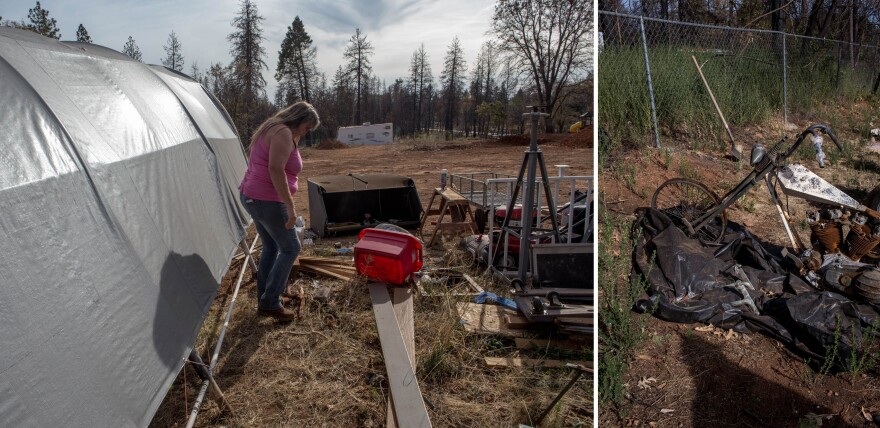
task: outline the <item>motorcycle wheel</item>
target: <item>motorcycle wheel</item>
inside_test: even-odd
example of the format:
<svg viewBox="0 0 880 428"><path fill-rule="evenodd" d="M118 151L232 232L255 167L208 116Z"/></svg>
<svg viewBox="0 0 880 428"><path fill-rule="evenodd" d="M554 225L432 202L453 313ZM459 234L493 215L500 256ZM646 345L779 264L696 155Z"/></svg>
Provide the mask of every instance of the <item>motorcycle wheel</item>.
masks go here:
<svg viewBox="0 0 880 428"><path fill-rule="evenodd" d="M652 208L659 210L671 218L674 224L689 234L694 222L720 203L720 198L711 190L701 183L694 180L683 178L674 178L665 182L658 187L653 196L651 204ZM726 212L722 211L703 227L695 231L693 236L705 244L720 242L726 231L727 221Z"/></svg>

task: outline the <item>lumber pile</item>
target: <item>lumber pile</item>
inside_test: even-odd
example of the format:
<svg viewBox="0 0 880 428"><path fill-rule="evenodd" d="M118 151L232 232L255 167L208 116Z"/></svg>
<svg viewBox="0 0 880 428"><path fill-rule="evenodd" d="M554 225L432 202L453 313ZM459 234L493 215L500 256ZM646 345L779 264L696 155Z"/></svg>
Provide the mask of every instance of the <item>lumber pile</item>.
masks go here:
<svg viewBox="0 0 880 428"><path fill-rule="evenodd" d="M347 281L352 281L357 275L356 269L350 258L318 257L301 256L294 262L294 267L302 271L308 272L331 277Z"/></svg>

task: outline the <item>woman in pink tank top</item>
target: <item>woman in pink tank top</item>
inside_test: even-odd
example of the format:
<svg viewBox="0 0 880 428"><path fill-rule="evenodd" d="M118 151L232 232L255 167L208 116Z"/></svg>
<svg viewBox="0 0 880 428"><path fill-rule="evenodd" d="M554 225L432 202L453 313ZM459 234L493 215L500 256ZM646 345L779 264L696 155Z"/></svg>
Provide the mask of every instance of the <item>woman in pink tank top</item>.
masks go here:
<svg viewBox="0 0 880 428"><path fill-rule="evenodd" d="M263 245L257 277L258 314L278 319L291 320L296 314L282 305L281 296L285 289L291 268L300 251L301 246L294 228L296 213L293 198L298 189L298 175L302 169L302 161L298 149L300 138L320 124L319 116L313 106L306 102L298 102L282 110L259 126L252 137L248 168L240 187L242 202L252 218Z"/></svg>

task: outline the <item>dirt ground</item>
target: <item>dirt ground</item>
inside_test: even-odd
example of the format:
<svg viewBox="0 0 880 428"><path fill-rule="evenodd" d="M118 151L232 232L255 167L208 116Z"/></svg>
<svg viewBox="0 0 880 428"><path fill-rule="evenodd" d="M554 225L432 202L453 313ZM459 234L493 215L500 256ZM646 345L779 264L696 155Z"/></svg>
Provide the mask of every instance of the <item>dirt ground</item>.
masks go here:
<svg viewBox="0 0 880 428"><path fill-rule="evenodd" d="M600 406L599 426L699 427L703 426L844 427L876 426L869 418L880 413L880 382L876 367L864 373L821 374L817 368L773 339L756 334L743 335L697 324L677 324L646 315L633 315L645 322L647 339L635 351L623 381L625 396L621 403ZM611 216L630 225L635 219L633 213L637 208L649 206L654 190L667 179L682 176L698 180L721 196L749 172L749 167L724 158L724 153L705 153L691 150L682 142L668 143L670 152L649 148L625 153L612 160L614 166L600 169L600 201ZM813 171L857 199L862 199L878 182L880 156L865 151L866 139L855 133L838 130L838 134L856 153L851 159L836 155L831 166L820 170L812 156L800 160ZM761 183L727 213L729 220L743 224L761 241L775 245L786 245L788 240L765 186ZM803 218L808 206L803 200L788 199L795 228L804 240L810 236ZM600 236L600 245L614 247L622 238L616 233L612 236ZM768 145L776 141L755 129L739 131L756 137ZM830 144L826 144L826 155L838 150ZM797 123L799 131L809 124ZM626 281L622 277L605 280Z"/></svg>
<svg viewBox="0 0 880 428"><path fill-rule="evenodd" d="M286 325L256 315L255 284L247 270L215 372L219 383L236 414L223 413L212 399L205 402L195 426L263 427L268 426L384 427L388 392L385 369L368 293L364 282L348 282L300 273L292 289L303 286L305 297L301 306L301 319ZM592 346L583 345L578 352L550 348L533 351L518 350L510 339L493 336L475 336L465 333L454 310L455 297L426 298L415 298L416 372L434 427L504 426L530 423L571 378L571 371L528 368L489 369L482 361L485 356L520 356L534 358L592 360ZM397 142L390 145L341 148L329 143L330 149L303 148L304 169L300 179L302 191L295 196L298 213L309 219L306 180L312 176L336 174L393 173L408 176L414 179L424 207L440 180L440 170L446 168L451 173L481 171L515 174L521 165L528 139L517 138L504 141L482 140L435 141L424 139ZM593 175L593 148L583 136L544 136L541 145L551 174L557 173L554 164L570 164L569 175ZM150 427L184 427L200 384L194 371L187 366L170 388ZM542 426L592 426L593 390L591 379L581 379L550 414ZM200 333L198 348L205 359L213 350L241 265L233 262ZM456 266L462 263L454 238L425 252L428 266ZM324 239L304 248L303 255L332 256L336 241L347 247L356 242L356 235ZM504 293L505 289L472 272L487 290ZM314 294L321 287L332 288L332 297L319 298Z"/></svg>

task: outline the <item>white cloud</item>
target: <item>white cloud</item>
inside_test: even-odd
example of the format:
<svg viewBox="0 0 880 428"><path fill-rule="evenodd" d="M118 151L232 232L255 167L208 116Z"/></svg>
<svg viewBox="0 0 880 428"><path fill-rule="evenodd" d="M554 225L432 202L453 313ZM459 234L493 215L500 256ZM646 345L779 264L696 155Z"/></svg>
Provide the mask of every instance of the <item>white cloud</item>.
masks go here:
<svg viewBox="0 0 880 428"><path fill-rule="evenodd" d="M487 34L495 2L491 0L373 0L369 1L347 0L328 1L282 0L256 0L256 5L263 18L264 44L268 69L264 72L270 97L277 86L273 78L279 49L287 28L298 14L318 49L318 67L331 78L342 61L344 47L357 28L361 28L376 50L372 59L374 73L389 84L397 77L406 77L411 54L424 42L435 78L439 76L446 50L455 35L460 39L469 64L474 61L482 43L490 38ZM64 40L74 40L78 24L83 24L97 44L121 51L129 35L133 37L140 48L145 62L159 64L164 56L163 46L172 30L176 32L182 45L186 73L195 62L203 71L211 62L228 64L230 45L226 38L233 30L231 23L240 8L238 0L193 0L186 2L175 0L41 0L41 4L58 22ZM34 0L5 0L2 15L4 19L26 19L28 10L36 5Z"/></svg>

